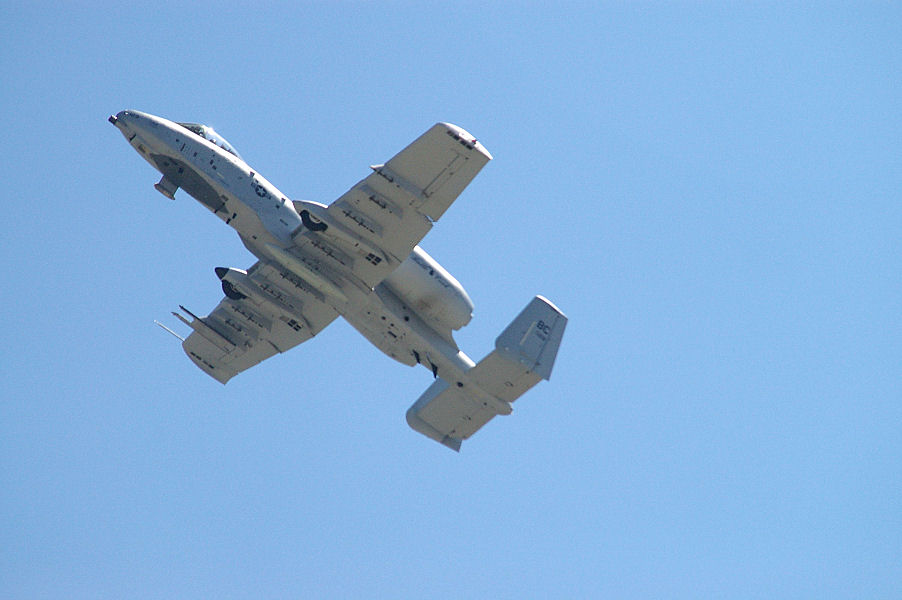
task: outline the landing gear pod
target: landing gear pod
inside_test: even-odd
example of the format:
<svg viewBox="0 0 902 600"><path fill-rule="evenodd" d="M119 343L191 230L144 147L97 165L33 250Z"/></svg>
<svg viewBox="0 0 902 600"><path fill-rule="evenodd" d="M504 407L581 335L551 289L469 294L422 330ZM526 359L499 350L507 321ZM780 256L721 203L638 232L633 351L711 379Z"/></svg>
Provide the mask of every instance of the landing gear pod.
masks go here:
<svg viewBox="0 0 902 600"><path fill-rule="evenodd" d="M163 195L172 200L174 200L174 194L179 188L173 181L164 176L163 176L159 182L154 185L154 188Z"/></svg>

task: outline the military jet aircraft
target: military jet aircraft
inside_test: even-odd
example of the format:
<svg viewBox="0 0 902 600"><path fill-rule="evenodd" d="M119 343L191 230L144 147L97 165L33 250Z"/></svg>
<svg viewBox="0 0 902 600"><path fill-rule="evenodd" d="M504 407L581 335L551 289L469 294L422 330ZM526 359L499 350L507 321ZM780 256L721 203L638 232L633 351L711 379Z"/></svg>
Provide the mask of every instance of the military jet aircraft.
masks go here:
<svg viewBox="0 0 902 600"><path fill-rule="evenodd" d="M495 349L477 364L459 349L451 334L472 320L473 303L459 282L417 244L492 156L468 131L444 122L435 125L386 163L371 167L372 172L330 205L290 199L246 163L224 138L204 124L179 123L139 111L125 110L109 118L138 153L163 175L154 187L170 200L182 188L235 230L244 244L258 260L248 269L216 267L225 297L209 315L200 317L181 306L183 313L172 313L194 331L182 343L185 352L200 369L223 384L240 372L312 338L340 315L386 355L407 366L423 365L433 374L434 382L406 413L410 427L454 450L496 415L511 414L511 403L542 379L549 379L567 321L566 316L547 299L537 295L497 338Z"/></svg>

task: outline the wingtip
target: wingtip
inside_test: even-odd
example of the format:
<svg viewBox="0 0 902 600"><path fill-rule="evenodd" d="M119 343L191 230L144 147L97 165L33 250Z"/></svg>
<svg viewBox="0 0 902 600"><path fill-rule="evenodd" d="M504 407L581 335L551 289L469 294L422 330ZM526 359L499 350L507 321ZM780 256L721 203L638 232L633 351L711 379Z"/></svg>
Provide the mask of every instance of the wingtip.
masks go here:
<svg viewBox="0 0 902 600"><path fill-rule="evenodd" d="M468 148L478 151L485 156L488 161L493 159L491 154L482 143L478 141L476 137L463 128L448 122L443 122L438 124L445 128L448 133Z"/></svg>
<svg viewBox="0 0 902 600"><path fill-rule="evenodd" d="M446 436L445 438L441 440L441 444L449 448L458 453L460 452L462 441L457 439Z"/></svg>

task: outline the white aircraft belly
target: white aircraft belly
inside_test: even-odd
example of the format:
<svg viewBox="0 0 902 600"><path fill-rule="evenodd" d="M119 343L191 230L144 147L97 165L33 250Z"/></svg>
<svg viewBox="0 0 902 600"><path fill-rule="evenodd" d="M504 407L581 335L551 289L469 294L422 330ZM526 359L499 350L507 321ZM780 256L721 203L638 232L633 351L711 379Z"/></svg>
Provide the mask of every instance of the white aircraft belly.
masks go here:
<svg viewBox="0 0 902 600"><path fill-rule="evenodd" d="M416 246L492 156L465 129L439 122L329 205L291 201L244 162L221 136L201 124L178 123L137 111L123 111L109 118L144 159L164 175L155 188L171 199L181 187L238 232L243 243L260 260L248 269L215 268L225 296L210 314L199 317L185 308L179 318L193 330L181 346L197 366L222 383L274 355L309 340L340 314L381 351L405 365L423 364L437 379L406 413L411 428L455 450L495 415L511 414L510 404L540 380L549 378L567 320L565 315L547 300L537 295L496 340L495 349L477 364L458 348L450 332L469 323L474 305L458 281Z"/></svg>

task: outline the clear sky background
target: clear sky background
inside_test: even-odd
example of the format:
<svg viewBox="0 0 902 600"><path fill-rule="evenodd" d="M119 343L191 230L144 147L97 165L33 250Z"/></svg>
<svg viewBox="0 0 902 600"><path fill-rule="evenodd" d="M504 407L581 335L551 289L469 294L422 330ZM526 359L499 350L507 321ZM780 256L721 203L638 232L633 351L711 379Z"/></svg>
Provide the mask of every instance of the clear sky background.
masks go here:
<svg viewBox="0 0 902 600"><path fill-rule="evenodd" d="M313 597L902 598L902 259L902 11L898 3L384 3L138 3L55 4L6 2L0 10L0 150L4 163L1 296L5 310L0 372L0 598L308 598ZM220 385L196 368L154 319L186 332L168 313L180 304L205 315L223 296L213 267L253 264L234 232L183 192L170 202L151 187L159 177L105 119L126 107L214 125L261 174L291 197L329 203L438 120L457 123L477 136L495 157L422 243L461 282L477 305L474 320L456 338L477 361L534 293L546 295L571 319L552 375L454 453L408 428L403 414L432 381L427 371L395 364L341 320L304 345Z"/></svg>

